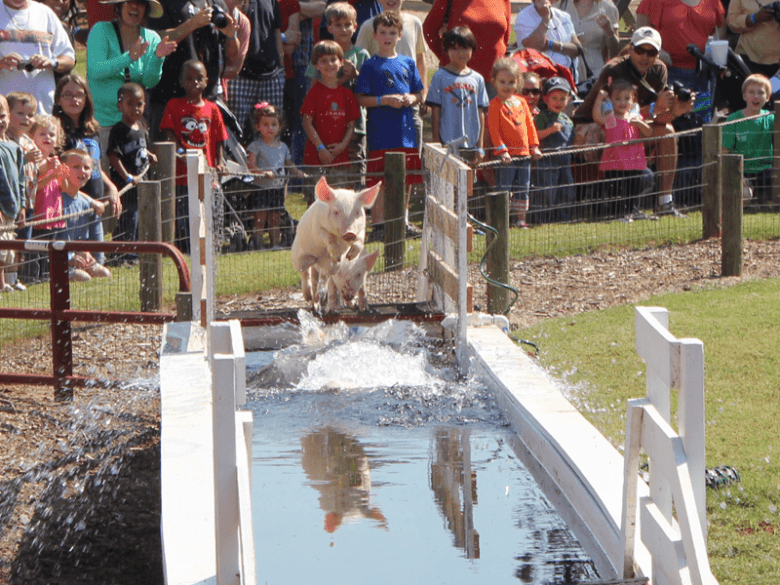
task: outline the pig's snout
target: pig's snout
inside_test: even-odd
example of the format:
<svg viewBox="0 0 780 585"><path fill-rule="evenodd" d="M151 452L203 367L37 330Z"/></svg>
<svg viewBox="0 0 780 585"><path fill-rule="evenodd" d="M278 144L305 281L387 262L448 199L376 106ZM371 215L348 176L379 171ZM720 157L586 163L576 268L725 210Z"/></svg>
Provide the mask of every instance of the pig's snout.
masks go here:
<svg viewBox="0 0 780 585"><path fill-rule="evenodd" d="M357 240L357 236L358 235L353 232L346 232L342 237L343 240L350 243L354 242Z"/></svg>
<svg viewBox="0 0 780 585"><path fill-rule="evenodd" d="M351 290L346 290L348 291L343 291L342 294L343 297L346 302L351 302L355 296L353 291Z"/></svg>

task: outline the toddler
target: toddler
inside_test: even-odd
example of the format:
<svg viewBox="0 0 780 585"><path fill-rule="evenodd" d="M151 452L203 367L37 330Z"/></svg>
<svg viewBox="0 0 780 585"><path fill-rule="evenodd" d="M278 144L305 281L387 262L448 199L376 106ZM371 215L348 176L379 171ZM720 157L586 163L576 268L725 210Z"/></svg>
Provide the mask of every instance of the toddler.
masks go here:
<svg viewBox="0 0 780 585"><path fill-rule="evenodd" d="M260 137L248 146L248 161L250 169L259 171L259 183L263 188L252 193L250 204L254 217L254 233L252 237L253 248L257 250L262 247L262 230L268 222L271 248L278 248L280 237L279 225L281 212L285 204L286 178L286 167L290 167L293 173L302 178L307 176L294 166L288 146L279 140L282 127L281 112L276 108L265 101L254 106L254 127Z"/></svg>
<svg viewBox="0 0 780 585"><path fill-rule="evenodd" d="M534 164L534 185L539 188L542 201L542 222L565 221L569 219L574 197L573 177L571 167L571 155L563 153L546 156ZM534 119L540 141L540 145L543 151L554 151L570 147L574 140L574 124L564 112L573 93L568 81L560 77L554 77L544 82L542 98L547 108L539 112ZM561 206L557 211L553 208Z"/></svg>
<svg viewBox="0 0 780 585"><path fill-rule="evenodd" d="M722 150L724 154L735 153L744 155L744 177L751 188L758 204L771 203L772 193L772 172L774 112L759 118L725 125L722 132ZM735 121L758 115L771 96L771 83L768 78L760 74L752 74L745 79L742 86L743 98L747 104L745 108L729 115L727 121Z"/></svg>
<svg viewBox="0 0 780 585"><path fill-rule="evenodd" d="M497 60L493 67L492 78L497 94L490 102L488 110L488 124L491 138L496 154L502 163L497 169L497 188L510 192L510 220L516 227L527 228L526 215L529 205L529 193L531 169L531 161L527 159L516 161L512 157L529 157L538 161L542 156L539 146L539 139L533 120L530 107L524 98L515 95L520 78L519 67L513 59L504 57Z"/></svg>
<svg viewBox="0 0 780 585"><path fill-rule="evenodd" d="M635 216L644 217L638 206L638 196L647 182L651 181L652 175L647 167L644 144L636 144L607 147L603 153L600 169L606 182L606 198L612 208L605 211L610 216L620 218L624 221L631 221L630 213L633 205ZM651 136L653 130L642 118L636 108L632 111L637 98L637 88L628 79L617 79L610 84L608 94L604 89L600 90L593 107L593 120L604 127L607 145ZM602 110L602 104L607 97L611 100L614 108L615 125L606 124L607 120Z"/></svg>

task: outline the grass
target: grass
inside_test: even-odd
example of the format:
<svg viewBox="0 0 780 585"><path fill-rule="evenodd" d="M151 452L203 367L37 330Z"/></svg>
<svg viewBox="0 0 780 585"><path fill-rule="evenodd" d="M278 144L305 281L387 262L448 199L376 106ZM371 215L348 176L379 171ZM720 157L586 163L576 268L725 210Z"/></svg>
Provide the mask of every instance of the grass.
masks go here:
<svg viewBox="0 0 780 585"><path fill-rule="evenodd" d="M715 575L722 584L772 584L780 582L780 539L772 531L780 531L780 519L776 511L780 506L780 428L776 407L779 399L780 362L777 358L780 336L776 321L779 279L746 282L729 288L712 288L694 292L658 296L640 304L647 306L662 306L670 311L670 330L677 338L694 337L703 341L705 350L705 404L707 467L730 465L740 470L741 483L707 492L710 561ZM515 333L517 337L532 340L540 346L540 363L571 385L571 398L580 410L616 447L624 442L626 399L645 396L644 364L634 349L634 306L623 306L606 310L550 320Z"/></svg>

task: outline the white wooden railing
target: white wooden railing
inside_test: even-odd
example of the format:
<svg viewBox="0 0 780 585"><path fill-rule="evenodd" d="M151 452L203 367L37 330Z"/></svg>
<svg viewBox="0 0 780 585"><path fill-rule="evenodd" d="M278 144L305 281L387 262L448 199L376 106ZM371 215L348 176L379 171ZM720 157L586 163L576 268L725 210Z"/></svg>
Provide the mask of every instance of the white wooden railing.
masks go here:
<svg viewBox="0 0 780 585"><path fill-rule="evenodd" d="M237 410L246 404L246 373L244 348L240 322L236 320L225 322L212 322L210 326L210 357L212 378L214 463L214 494L216 537L216 585L253 585L257 583L251 497L251 484L253 419L251 411Z"/></svg>
<svg viewBox="0 0 780 585"><path fill-rule="evenodd" d="M628 400L624 462L624 482L621 533L624 554L623 578L634 578L636 565L634 557L637 534L651 555L651 584L656 585L718 585L709 565L706 546L705 442L704 437L704 362L702 341L695 339L676 339L668 330L668 311L662 308L636 307L636 349L647 365L647 398ZM648 454L650 470L649 496L637 497L640 448ZM671 389L678 390L678 435L670 425Z"/></svg>

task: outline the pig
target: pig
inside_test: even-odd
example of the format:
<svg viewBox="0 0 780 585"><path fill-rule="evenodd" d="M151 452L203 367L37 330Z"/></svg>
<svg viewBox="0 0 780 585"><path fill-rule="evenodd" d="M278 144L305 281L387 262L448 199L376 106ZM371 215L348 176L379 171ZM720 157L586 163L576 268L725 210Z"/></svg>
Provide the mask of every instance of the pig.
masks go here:
<svg viewBox="0 0 780 585"><path fill-rule="evenodd" d="M366 275L373 269L379 254L378 249L372 253L363 250L358 257L350 260L345 257L338 263L335 270L328 280L326 312L330 313L335 309L339 295L346 306L352 306L357 295L359 310L364 311L368 309L365 286Z"/></svg>
<svg viewBox="0 0 780 585"><path fill-rule="evenodd" d="M350 260L357 258L363 248L365 240L366 215L365 209L373 207L382 183L360 192L344 189L332 189L323 176L315 186L315 201L304 213L300 219L292 246L291 254L294 268L301 273L304 300L314 303L319 277L325 280L333 274L339 261L343 258ZM316 271L312 274L312 269L316 264Z"/></svg>

